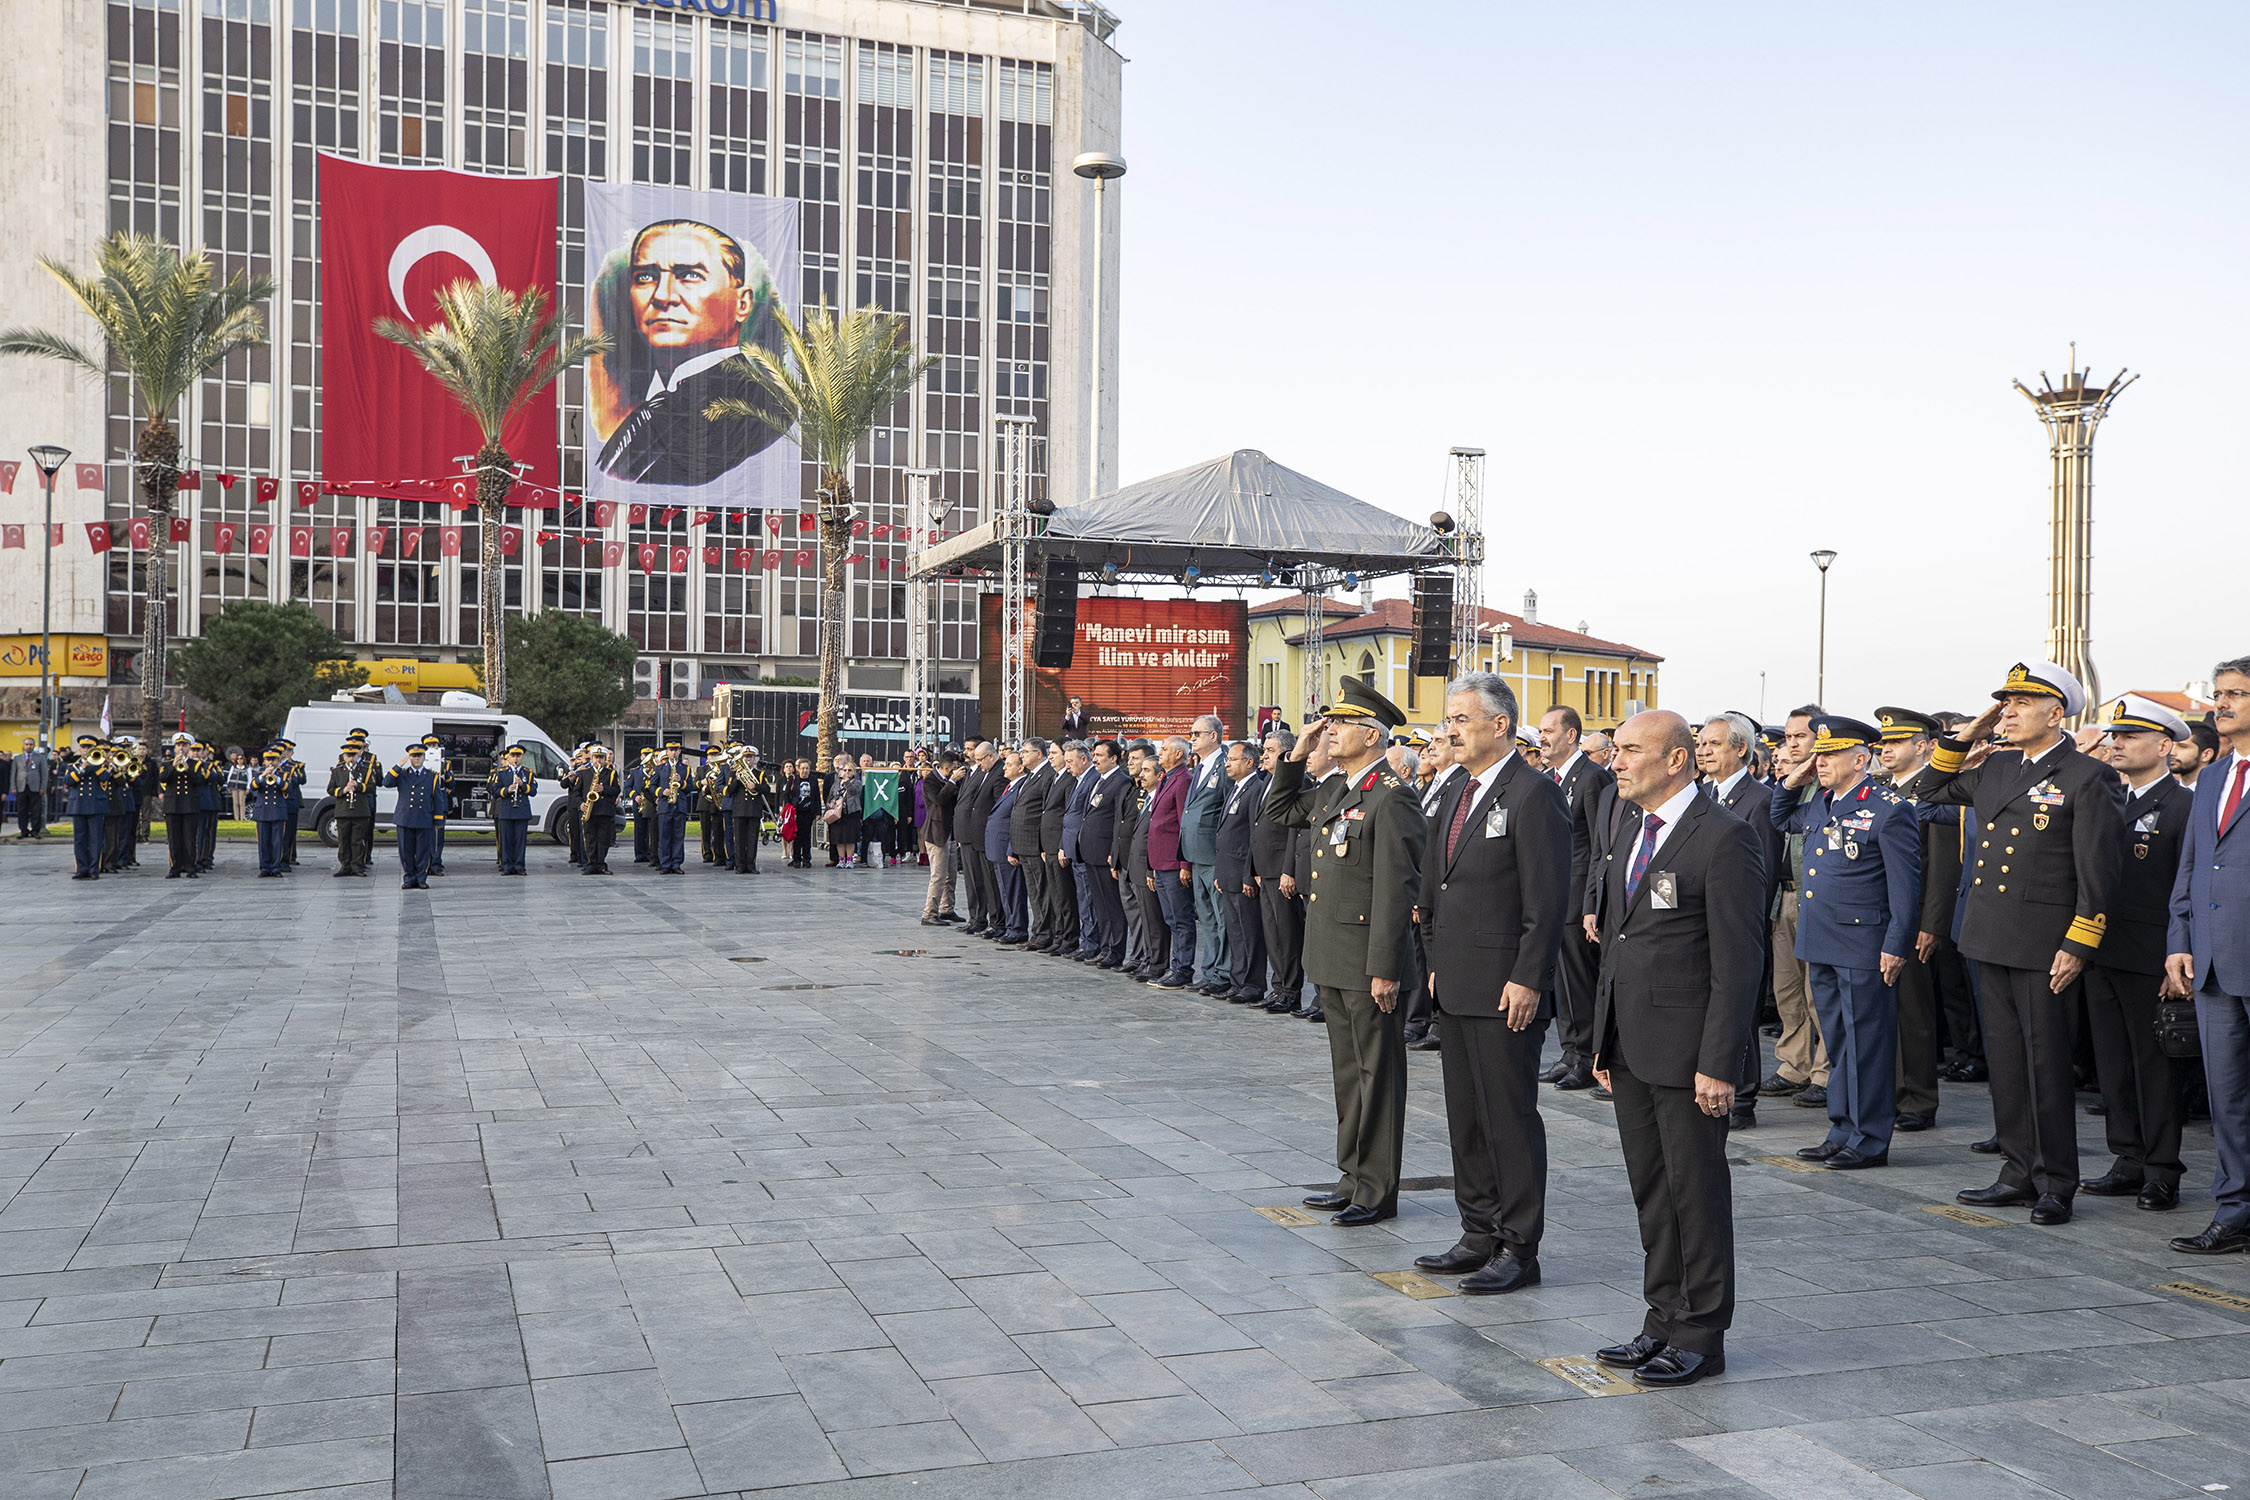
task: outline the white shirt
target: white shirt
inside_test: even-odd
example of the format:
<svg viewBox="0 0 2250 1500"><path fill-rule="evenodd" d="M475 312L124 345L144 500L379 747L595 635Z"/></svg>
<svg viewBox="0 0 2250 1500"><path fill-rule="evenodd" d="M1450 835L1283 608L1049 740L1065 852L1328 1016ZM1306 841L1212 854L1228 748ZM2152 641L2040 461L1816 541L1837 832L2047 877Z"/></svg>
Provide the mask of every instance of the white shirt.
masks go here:
<svg viewBox="0 0 2250 1500"><path fill-rule="evenodd" d="M1224 752L1223 747L1213 752L1201 762L1195 776L1191 789L1198 788L1209 779L1214 768L1223 764Z"/></svg>
<svg viewBox="0 0 2250 1500"><path fill-rule="evenodd" d="M1472 778L1471 784L1463 793L1464 802L1472 807L1487 793L1501 772L1516 755L1512 750L1485 770Z"/></svg>
<svg viewBox="0 0 2250 1500"><path fill-rule="evenodd" d="M1698 794L1696 786L1691 782L1655 811L1662 821L1648 854L1651 863L1664 843L1677 829L1681 820L1694 802ZM1640 826L1644 831L1636 834L1631 858L1638 861L1640 844L1646 839L1644 810Z"/></svg>
<svg viewBox="0 0 2250 1500"><path fill-rule="evenodd" d="M1749 768L1746 764L1723 782L1715 784L1713 788L1714 798L1723 803L1742 779L1749 774Z"/></svg>
<svg viewBox="0 0 2250 1500"><path fill-rule="evenodd" d="M1464 768L1457 762L1447 766L1436 775L1428 789L1423 794L1421 804L1426 816L1435 811L1453 774ZM1478 791L1470 794L1472 798L1482 792Z"/></svg>
<svg viewBox="0 0 2250 1500"><path fill-rule="evenodd" d="M653 399L657 396L676 389L681 382L738 355L740 351L734 347L725 347L692 357L675 368L669 379L661 372L654 373L644 400Z"/></svg>
<svg viewBox="0 0 2250 1500"><path fill-rule="evenodd" d="M2034 755L2025 755L2026 764L2036 764L2044 761L2054 754L2064 745L2070 742L2070 737L2066 735L2058 735L2055 741L2045 749Z"/></svg>
<svg viewBox="0 0 2250 1500"><path fill-rule="evenodd" d="M1559 767L1549 769L1546 774L1558 784L1567 779L1571 768L1583 757L1583 750L1574 750L1573 754Z"/></svg>

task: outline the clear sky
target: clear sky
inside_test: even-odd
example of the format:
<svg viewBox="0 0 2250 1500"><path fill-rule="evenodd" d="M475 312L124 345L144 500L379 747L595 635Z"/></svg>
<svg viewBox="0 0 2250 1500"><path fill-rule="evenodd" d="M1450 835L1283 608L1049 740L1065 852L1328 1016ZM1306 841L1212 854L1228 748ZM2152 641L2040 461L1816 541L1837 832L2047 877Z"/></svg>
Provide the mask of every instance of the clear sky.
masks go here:
<svg viewBox="0 0 2250 1500"><path fill-rule="evenodd" d="M1488 448L1486 603L1512 610L1536 587L1542 617L1663 654L1667 704L1687 710L1743 709L1773 718L1814 692L1817 577L1807 553L1831 547L1827 704L1843 712L1889 703L1972 710L2012 661L2043 654L2048 501L2045 433L2010 379L2062 374L2072 339L2102 382L2126 365L2144 377L2118 400L2096 446L2094 655L2105 690L2176 688L2250 646L2250 618L2212 561L2246 533L2241 427L2224 394L2250 350L2242 291L2250 250L2250 4L2026 3L1326 3L1322 0L1114 0L1125 69L1120 471L1128 482L1246 446L1417 519L1446 502L1448 446Z"/></svg>

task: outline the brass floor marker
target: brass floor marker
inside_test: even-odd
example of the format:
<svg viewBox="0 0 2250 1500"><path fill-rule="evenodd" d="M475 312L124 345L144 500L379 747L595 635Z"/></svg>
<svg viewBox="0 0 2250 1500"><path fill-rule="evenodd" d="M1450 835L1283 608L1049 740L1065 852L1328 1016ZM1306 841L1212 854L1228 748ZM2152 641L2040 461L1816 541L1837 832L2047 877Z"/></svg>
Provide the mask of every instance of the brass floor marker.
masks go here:
<svg viewBox="0 0 2250 1500"><path fill-rule="evenodd" d="M1323 1222L1321 1219L1299 1208L1288 1206L1256 1206L1253 1211L1279 1225L1292 1228L1313 1226Z"/></svg>
<svg viewBox="0 0 2250 1500"><path fill-rule="evenodd" d="M2192 1282L2174 1281L2155 1284L2153 1290L2179 1295L2238 1312L2250 1312L2250 1298Z"/></svg>
<svg viewBox="0 0 2250 1500"><path fill-rule="evenodd" d="M1410 1270L1370 1273L1373 1279L1413 1299L1422 1300L1457 1296L1455 1289L1418 1272Z"/></svg>
<svg viewBox="0 0 2250 1500"><path fill-rule="evenodd" d="M2005 1227L2010 1221L1952 1205L1929 1204L1920 1206L1924 1212L1973 1227Z"/></svg>
<svg viewBox="0 0 2250 1500"><path fill-rule="evenodd" d="M1770 1155L1750 1158L1755 1162L1801 1173L1823 1172L1827 1169L1819 1162L1809 1161L1786 1155Z"/></svg>
<svg viewBox="0 0 2250 1500"><path fill-rule="evenodd" d="M1588 1356L1564 1356L1537 1360L1537 1364L1591 1395L1604 1396L1639 1392L1643 1389L1621 1373L1602 1365Z"/></svg>

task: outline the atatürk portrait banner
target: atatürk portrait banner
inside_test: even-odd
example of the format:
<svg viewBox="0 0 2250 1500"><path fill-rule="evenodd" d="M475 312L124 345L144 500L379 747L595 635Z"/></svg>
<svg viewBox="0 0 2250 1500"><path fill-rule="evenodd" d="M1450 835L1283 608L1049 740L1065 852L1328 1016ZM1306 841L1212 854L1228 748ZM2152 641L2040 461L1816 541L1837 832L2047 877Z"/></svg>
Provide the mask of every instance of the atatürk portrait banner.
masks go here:
<svg viewBox="0 0 2250 1500"><path fill-rule="evenodd" d="M797 506L802 486L798 447L739 352L745 344L783 351L780 323L796 316L800 270L799 204L790 199L690 191L650 185L588 183L586 192L588 329L608 335L612 348L588 362L586 389L586 492L596 499L707 504L724 507Z"/></svg>

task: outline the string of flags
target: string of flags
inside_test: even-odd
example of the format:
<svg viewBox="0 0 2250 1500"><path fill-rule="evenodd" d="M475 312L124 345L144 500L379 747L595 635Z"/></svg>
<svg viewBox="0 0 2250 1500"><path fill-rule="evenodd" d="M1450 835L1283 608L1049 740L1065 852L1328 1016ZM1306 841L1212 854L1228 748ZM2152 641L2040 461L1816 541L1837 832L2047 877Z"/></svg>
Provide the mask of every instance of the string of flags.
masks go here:
<svg viewBox="0 0 2250 1500"><path fill-rule="evenodd" d="M538 513L579 507L593 528L608 531L622 505L628 527L658 526L668 531L685 516L689 529L759 523L777 543L788 532L808 546L631 542L540 527L529 527L534 547L557 543L580 548L580 567L592 562L584 554L599 548L599 567L616 569L630 560L642 573L685 573L697 551L706 567L753 571L812 566L819 553L817 517L809 513L762 508L710 508L585 500L584 496L518 479L503 509ZM249 556L272 556L278 542L291 558L427 560L460 556L463 526L399 523L363 526L209 519L209 546L218 556L232 555L240 544ZM247 483L252 505L271 505L287 494L298 509L315 507L324 495L444 504L458 512L477 507L475 475L416 480L299 480L182 470L178 490L200 492L207 481L225 493ZM126 521L80 522L96 555L121 547L145 552L153 540L154 520L139 516ZM859 520L851 525L853 539L906 541L915 538L910 527ZM502 556L521 555L527 527L503 523L497 541ZM103 463L74 464L78 489L104 490ZM166 539L172 544L194 540L194 523L186 516L170 516ZM27 526L0 523L0 550L25 547ZM854 551L845 556L847 566L872 562L877 570L892 571L893 559ZM20 462L0 460L0 493L12 494ZM65 546L69 523L53 523L48 545ZM924 543L942 541L953 533L930 528L919 536Z"/></svg>

